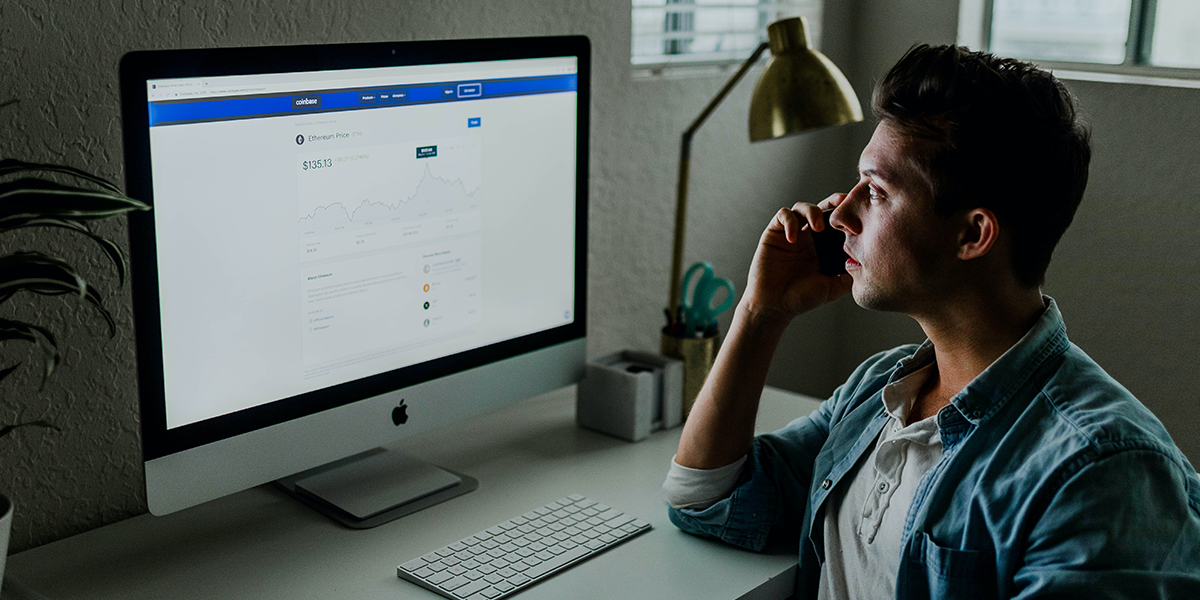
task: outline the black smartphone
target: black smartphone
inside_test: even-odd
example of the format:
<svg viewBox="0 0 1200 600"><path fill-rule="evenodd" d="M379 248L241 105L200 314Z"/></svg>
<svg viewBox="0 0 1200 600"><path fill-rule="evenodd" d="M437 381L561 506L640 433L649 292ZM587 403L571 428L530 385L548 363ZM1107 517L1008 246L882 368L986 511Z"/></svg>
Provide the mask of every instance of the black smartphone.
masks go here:
<svg viewBox="0 0 1200 600"><path fill-rule="evenodd" d="M829 217L833 211L829 210L821 213L825 223L825 227L821 232L811 231L817 254L820 272L828 277L846 273L845 263L849 257L844 251L845 233L830 225Z"/></svg>

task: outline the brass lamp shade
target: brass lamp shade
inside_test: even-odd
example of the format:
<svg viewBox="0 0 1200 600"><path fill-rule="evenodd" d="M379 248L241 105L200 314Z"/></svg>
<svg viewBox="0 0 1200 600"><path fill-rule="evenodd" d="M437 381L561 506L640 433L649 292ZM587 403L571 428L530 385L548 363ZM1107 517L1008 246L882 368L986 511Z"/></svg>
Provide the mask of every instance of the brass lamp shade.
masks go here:
<svg viewBox="0 0 1200 600"><path fill-rule="evenodd" d="M776 138L817 128L863 121L863 113L855 92L841 71L823 54L809 47L807 23L800 17L777 21L768 26L768 43L773 59L759 78L752 97L749 115L749 134L752 142Z"/></svg>

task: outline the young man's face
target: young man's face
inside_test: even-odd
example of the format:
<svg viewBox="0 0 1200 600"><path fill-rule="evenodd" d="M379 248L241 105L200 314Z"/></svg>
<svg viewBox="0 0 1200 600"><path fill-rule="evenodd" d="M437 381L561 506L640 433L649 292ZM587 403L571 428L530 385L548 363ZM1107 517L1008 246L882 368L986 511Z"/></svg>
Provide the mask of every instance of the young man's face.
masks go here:
<svg viewBox="0 0 1200 600"><path fill-rule="evenodd" d="M845 247L851 257L847 270L853 279L852 294L857 304L867 309L915 313L939 300L955 266L957 232L951 226L952 220L934 215L932 197L912 155L914 142L905 137L887 122L882 122L876 129L870 142L862 152L858 167L860 179L834 213L830 222L847 235Z"/></svg>

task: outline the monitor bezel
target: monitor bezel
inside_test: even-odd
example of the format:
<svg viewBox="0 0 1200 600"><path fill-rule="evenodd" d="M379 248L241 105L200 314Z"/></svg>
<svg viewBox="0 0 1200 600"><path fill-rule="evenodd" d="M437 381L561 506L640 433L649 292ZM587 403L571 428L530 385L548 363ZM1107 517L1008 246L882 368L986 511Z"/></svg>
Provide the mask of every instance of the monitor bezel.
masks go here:
<svg viewBox="0 0 1200 600"><path fill-rule="evenodd" d="M398 42L148 51L131 52L121 59L120 73L127 194L153 205L147 80L156 79L226 76L559 57L576 57L578 66L577 104L574 319L572 323L443 357L170 429L167 428L154 211L132 214L129 220L130 256L144 460L148 461L336 408L586 336L587 231L590 83L590 43L585 36L545 37Z"/></svg>

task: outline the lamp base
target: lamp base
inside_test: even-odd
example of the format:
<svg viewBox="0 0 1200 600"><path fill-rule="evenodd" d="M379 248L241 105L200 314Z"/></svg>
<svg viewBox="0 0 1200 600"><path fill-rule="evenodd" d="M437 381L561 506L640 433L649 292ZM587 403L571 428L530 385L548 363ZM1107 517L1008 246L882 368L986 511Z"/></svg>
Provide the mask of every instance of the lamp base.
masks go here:
<svg viewBox="0 0 1200 600"><path fill-rule="evenodd" d="M714 363L718 345L718 335L703 338L685 337L676 337L663 332L661 339L660 353L666 357L677 359L683 361L683 381L682 414L686 419Z"/></svg>

